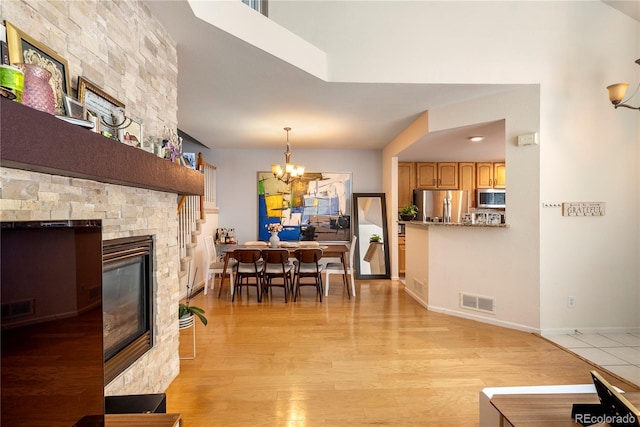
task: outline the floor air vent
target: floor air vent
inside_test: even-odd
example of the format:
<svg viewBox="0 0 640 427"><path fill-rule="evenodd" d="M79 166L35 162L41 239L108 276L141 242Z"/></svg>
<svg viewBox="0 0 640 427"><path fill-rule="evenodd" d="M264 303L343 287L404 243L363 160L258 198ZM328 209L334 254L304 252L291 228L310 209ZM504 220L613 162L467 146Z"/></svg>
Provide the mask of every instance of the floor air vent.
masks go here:
<svg viewBox="0 0 640 427"><path fill-rule="evenodd" d="M490 313L495 313L495 298L486 297L470 294L464 293L460 293L460 306L464 308Z"/></svg>

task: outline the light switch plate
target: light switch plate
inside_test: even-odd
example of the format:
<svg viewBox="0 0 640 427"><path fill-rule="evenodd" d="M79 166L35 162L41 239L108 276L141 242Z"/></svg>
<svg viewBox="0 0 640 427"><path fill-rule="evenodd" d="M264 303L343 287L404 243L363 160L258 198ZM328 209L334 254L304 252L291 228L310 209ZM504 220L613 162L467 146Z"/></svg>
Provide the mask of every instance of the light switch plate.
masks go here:
<svg viewBox="0 0 640 427"><path fill-rule="evenodd" d="M518 138L518 146L531 145L539 144L538 143L538 134L536 133L529 133L531 134L519 135Z"/></svg>

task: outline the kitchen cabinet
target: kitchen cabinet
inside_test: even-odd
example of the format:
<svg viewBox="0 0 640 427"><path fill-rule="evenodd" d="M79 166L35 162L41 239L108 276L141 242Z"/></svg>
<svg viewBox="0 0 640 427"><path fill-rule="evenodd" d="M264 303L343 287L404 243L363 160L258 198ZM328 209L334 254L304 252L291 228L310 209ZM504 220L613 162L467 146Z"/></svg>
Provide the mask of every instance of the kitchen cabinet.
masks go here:
<svg viewBox="0 0 640 427"><path fill-rule="evenodd" d="M413 189L416 188L416 165L412 162L398 162L398 210L400 210L406 206L413 203Z"/></svg>
<svg viewBox="0 0 640 427"><path fill-rule="evenodd" d="M476 163L476 188L505 188L506 180L506 166L504 162L497 162L493 163L487 162Z"/></svg>
<svg viewBox="0 0 640 427"><path fill-rule="evenodd" d="M469 208L477 206L475 200L476 178L476 170L475 163L471 162L461 162L458 164L459 180L459 190L464 190L469 192Z"/></svg>
<svg viewBox="0 0 640 427"><path fill-rule="evenodd" d="M506 167L505 163L493 163L494 177L494 181L493 188L499 188L504 189L506 186Z"/></svg>
<svg viewBox="0 0 640 427"><path fill-rule="evenodd" d="M458 162L444 162L440 163L428 162L418 162L416 165L416 183L418 189L458 189Z"/></svg>
<svg viewBox="0 0 640 427"><path fill-rule="evenodd" d="M399 236L398 239L398 269L399 275L404 276L405 274L405 253L406 255L405 246L405 236Z"/></svg>

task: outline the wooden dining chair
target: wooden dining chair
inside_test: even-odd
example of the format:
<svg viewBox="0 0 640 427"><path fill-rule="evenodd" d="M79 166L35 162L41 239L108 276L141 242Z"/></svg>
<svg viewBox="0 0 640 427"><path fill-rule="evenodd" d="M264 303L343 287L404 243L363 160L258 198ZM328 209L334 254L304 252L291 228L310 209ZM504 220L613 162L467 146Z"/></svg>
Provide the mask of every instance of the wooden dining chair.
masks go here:
<svg viewBox="0 0 640 427"><path fill-rule="evenodd" d="M294 298L294 303L297 299L297 297L300 293L300 286L315 286L321 303L322 301L323 286L322 283L322 275L323 265L319 262L322 257L322 249L316 248L296 249L294 254L296 259L295 264L295 271L294 275L295 279ZM314 283L304 283L300 280L304 278L314 278Z"/></svg>
<svg viewBox="0 0 640 427"><path fill-rule="evenodd" d="M349 255L349 264L345 266L342 262L330 262L325 265L325 296L328 296L330 281L330 274L340 274L343 278L343 283L349 297L350 299L349 287L347 281L347 276L351 277L350 278L352 294L356 296L354 277L354 267L355 247L357 239L357 236L353 236L350 246Z"/></svg>
<svg viewBox="0 0 640 427"><path fill-rule="evenodd" d="M257 293L257 301L261 303L262 285L262 276L264 269L264 262L261 258L261 250L257 249L235 249L233 256L237 262L235 274L236 273L234 285L235 290L232 294L232 302L235 298L235 295L241 291L242 286L247 286L247 298L249 294L248 286L256 287ZM253 283L249 280L254 279Z"/></svg>
<svg viewBox="0 0 640 427"><path fill-rule="evenodd" d="M265 263L264 267L262 289L263 287L263 294L271 295L271 287L282 287L284 290L284 299L286 304L288 301L288 295L292 290L292 285L293 281L291 275L293 266L289 261L289 251L285 249L266 249L262 251L262 257ZM283 283L274 282L273 279L281 278Z"/></svg>

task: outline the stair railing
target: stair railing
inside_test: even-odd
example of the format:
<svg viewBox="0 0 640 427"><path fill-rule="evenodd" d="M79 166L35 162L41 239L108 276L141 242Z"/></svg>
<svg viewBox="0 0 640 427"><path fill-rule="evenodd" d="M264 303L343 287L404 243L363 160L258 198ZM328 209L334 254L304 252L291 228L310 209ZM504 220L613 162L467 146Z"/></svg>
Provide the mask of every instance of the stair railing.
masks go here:
<svg viewBox="0 0 640 427"><path fill-rule="evenodd" d="M197 170L201 171L204 175L204 196L190 195L181 195L179 199L177 211L179 223L178 232L178 238L179 254L181 259L191 256L191 248L197 246L197 240L196 235L199 230L199 224L201 220L205 218L205 210L209 209L213 209L217 210L216 201L216 167L204 161L200 151L197 161Z"/></svg>

